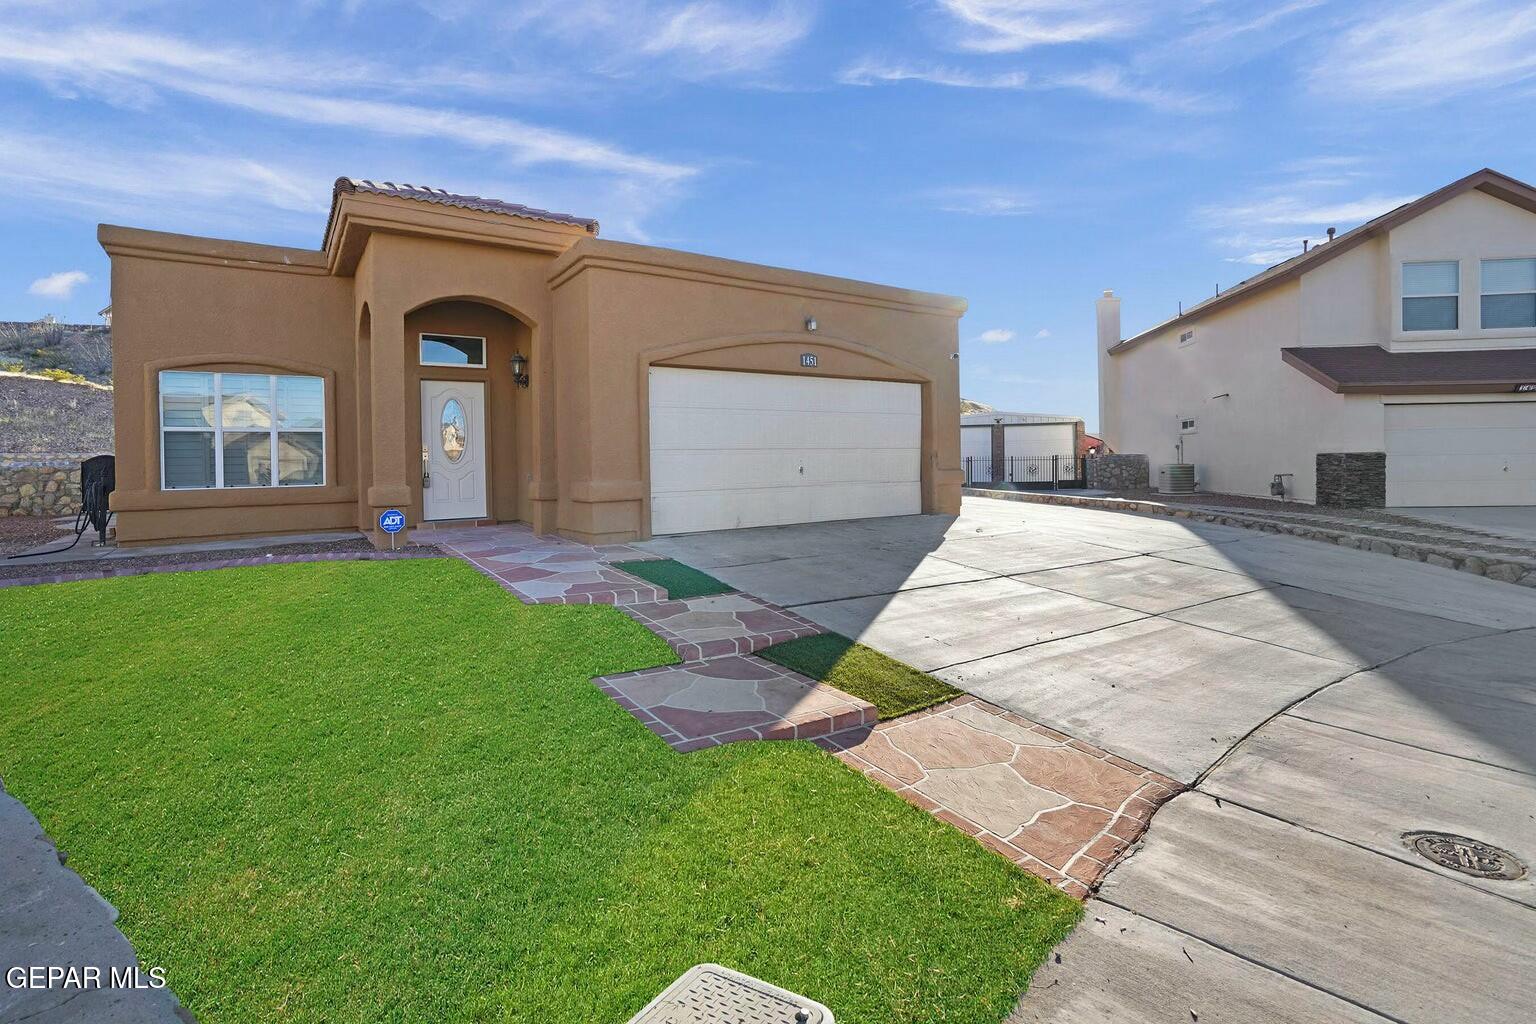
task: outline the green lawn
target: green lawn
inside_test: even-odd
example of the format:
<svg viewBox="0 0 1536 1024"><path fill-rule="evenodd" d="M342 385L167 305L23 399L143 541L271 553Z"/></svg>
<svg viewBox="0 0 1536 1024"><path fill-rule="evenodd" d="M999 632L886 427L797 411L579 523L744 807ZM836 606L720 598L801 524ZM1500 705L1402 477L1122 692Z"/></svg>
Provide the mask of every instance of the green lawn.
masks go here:
<svg viewBox="0 0 1536 1024"><path fill-rule="evenodd" d="M759 656L869 701L876 706L882 719L898 717L956 697L962 692L938 679L839 634L826 633L779 643L757 652Z"/></svg>
<svg viewBox="0 0 1536 1024"><path fill-rule="evenodd" d="M615 563L614 567L666 589L670 598L680 600L734 592L736 588L730 586L703 572L671 559L640 560Z"/></svg>
<svg viewBox="0 0 1536 1024"><path fill-rule="evenodd" d="M0 590L0 773L89 881L121 910L120 926L202 1022L441 1021L621 1022L693 962L719 961L822 999L844 1024L1000 1021L1035 967L1080 915L1076 904L806 743L750 743L679 756L588 683L589 676L670 661L666 646L612 608L522 606L463 563L433 560L272 566Z"/></svg>

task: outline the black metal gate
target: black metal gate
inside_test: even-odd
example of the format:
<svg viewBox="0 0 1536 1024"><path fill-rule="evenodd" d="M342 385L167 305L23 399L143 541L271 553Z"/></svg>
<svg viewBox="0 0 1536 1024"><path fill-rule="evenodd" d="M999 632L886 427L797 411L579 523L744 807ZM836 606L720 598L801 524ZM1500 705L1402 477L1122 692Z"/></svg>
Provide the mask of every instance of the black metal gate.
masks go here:
<svg viewBox="0 0 1536 1024"><path fill-rule="evenodd" d="M967 486L980 487L1003 485L1016 489L1045 489L1080 488L1085 486L1085 459L1073 455L1047 455L1043 456L1014 456L998 460L971 456L964 459Z"/></svg>

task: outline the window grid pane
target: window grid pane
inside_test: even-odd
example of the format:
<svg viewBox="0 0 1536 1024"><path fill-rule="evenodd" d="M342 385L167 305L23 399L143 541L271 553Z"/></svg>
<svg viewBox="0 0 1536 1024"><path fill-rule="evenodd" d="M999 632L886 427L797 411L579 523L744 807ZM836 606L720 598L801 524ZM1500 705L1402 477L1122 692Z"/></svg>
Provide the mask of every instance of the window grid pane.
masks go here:
<svg viewBox="0 0 1536 1024"><path fill-rule="evenodd" d="M313 377L183 371L161 372L162 486L166 489L214 489L226 487L317 486L325 484L324 453L324 379Z"/></svg>
<svg viewBox="0 0 1536 1024"><path fill-rule="evenodd" d="M1455 330L1458 326L1458 298L1454 296L1437 297L1406 297L1403 301L1403 331Z"/></svg>
<svg viewBox="0 0 1536 1024"><path fill-rule="evenodd" d="M178 372L161 373L162 424L167 427L207 429L214 425L214 375L210 373Z"/></svg>
<svg viewBox="0 0 1536 1024"><path fill-rule="evenodd" d="M1437 296L1454 295L1459 292L1459 263L1455 261L1437 261L1431 262L1407 263L1403 264L1403 296Z"/></svg>
<svg viewBox="0 0 1536 1024"><path fill-rule="evenodd" d="M1481 290L1483 295L1536 292L1536 259L1501 259L1481 261Z"/></svg>
<svg viewBox="0 0 1536 1024"><path fill-rule="evenodd" d="M422 335L420 339L419 361L423 364L432 364L482 367L486 365L484 339L441 335Z"/></svg>
<svg viewBox="0 0 1536 1024"><path fill-rule="evenodd" d="M1481 326L1485 329L1516 328L1536 327L1536 293L1485 295L1481 297Z"/></svg>

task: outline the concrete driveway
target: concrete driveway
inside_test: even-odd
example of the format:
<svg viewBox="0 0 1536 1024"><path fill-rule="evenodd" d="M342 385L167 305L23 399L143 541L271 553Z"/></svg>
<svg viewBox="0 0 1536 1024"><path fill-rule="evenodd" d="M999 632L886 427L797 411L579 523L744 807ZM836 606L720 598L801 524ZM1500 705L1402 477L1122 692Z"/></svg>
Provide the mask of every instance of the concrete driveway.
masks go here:
<svg viewBox="0 0 1536 1024"><path fill-rule="evenodd" d="M978 696L1192 785L1159 812L1138 851L1109 875L1085 920L1018 1007L1016 1021L1498 1021L1527 1019L1536 998L1536 879L1490 880L1442 867L1414 851L1404 833L1440 831L1492 843L1536 869L1536 591L1414 562L1233 528L1076 508L968 498L960 517L909 517L662 538L645 545L953 682Z"/></svg>

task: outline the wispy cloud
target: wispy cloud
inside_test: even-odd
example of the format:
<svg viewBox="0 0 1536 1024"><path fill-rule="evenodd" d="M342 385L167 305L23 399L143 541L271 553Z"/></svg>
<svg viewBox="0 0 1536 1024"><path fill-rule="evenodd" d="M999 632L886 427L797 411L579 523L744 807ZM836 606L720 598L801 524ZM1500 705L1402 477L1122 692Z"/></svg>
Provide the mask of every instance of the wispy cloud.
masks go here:
<svg viewBox="0 0 1536 1024"><path fill-rule="evenodd" d="M998 328L985 330L978 336L977 340L985 344L1002 344L1013 340L1016 336L1016 332L1010 329Z"/></svg>
<svg viewBox="0 0 1536 1024"><path fill-rule="evenodd" d="M1360 10L1358 20L1334 39L1317 60L1309 77L1314 91L1321 95L1427 104L1473 89L1485 89L1536 79L1536 7L1493 0L1406 0Z"/></svg>
<svg viewBox="0 0 1536 1024"><path fill-rule="evenodd" d="M690 60L695 68L713 73L731 73L759 70L775 60L807 34L813 21L809 8L799 3L777 3L767 10L754 12L707 0L682 5L662 15L654 32L642 43L641 51L650 55L677 55Z"/></svg>
<svg viewBox="0 0 1536 1024"><path fill-rule="evenodd" d="M7 192L108 217L149 213L173 215L173 220L246 218L255 209L276 210L305 215L294 223L310 222L327 209L330 179L327 175L233 155L169 151L159 147L120 149L109 144L78 145L78 140L0 130L0 183Z"/></svg>
<svg viewBox="0 0 1536 1024"><path fill-rule="evenodd" d="M386 94L397 81L410 81L415 75L345 60L333 62L323 54L289 55L195 45L175 37L92 29L82 33L9 32L0 39L0 70L29 75L57 89L79 89L123 105L145 105L164 92L176 93L278 119L350 129L382 136L436 139L500 152L518 164L557 164L672 183L692 175L696 168L631 152L601 141L507 117L389 99L359 99L335 88L337 80L357 87L375 85Z"/></svg>
<svg viewBox="0 0 1536 1024"><path fill-rule="evenodd" d="M914 82L953 88L1038 91L1065 90L1079 91L1107 100L1137 104L1161 111L1176 113L1206 113L1225 107L1224 102L1211 97L1147 83L1118 67L1103 65L1090 69L1038 76L1022 70L978 72L943 64L927 63L904 64L866 57L845 68L837 78L842 84L860 86Z"/></svg>
<svg viewBox="0 0 1536 1024"><path fill-rule="evenodd" d="M933 204L945 212L982 216L1022 216L1033 212L1037 206L1037 198L1033 193L1015 188L991 186L958 186L932 190L923 196L924 200Z"/></svg>
<svg viewBox="0 0 1536 1024"><path fill-rule="evenodd" d="M1129 0L961 0L939 0L940 7L961 22L963 30L958 43L962 48L983 53L1016 52L1039 46L1079 43L1128 34L1143 23L1151 5Z"/></svg>
<svg viewBox="0 0 1536 1024"><path fill-rule="evenodd" d="M1048 329L1042 328L1035 333L1034 338L1037 340L1044 340L1052 337L1052 332Z"/></svg>
<svg viewBox="0 0 1536 1024"><path fill-rule="evenodd" d="M1375 193L1345 198L1337 196L1341 187L1356 187L1365 173L1353 157L1312 157L1287 166L1298 174L1280 185L1268 187L1248 197L1226 203L1203 206L1196 211L1198 217L1217 232L1216 245L1232 254L1226 258L1237 263L1266 266L1302 253L1304 242L1322 243L1330 226L1343 231L1418 198L1414 196Z"/></svg>
<svg viewBox="0 0 1536 1024"><path fill-rule="evenodd" d="M916 64L908 65L867 58L846 67L838 76L838 81L845 85L866 86L911 81L958 88L989 89L1028 89L1033 80L1027 71L980 73L938 64Z"/></svg>
<svg viewBox="0 0 1536 1024"><path fill-rule="evenodd" d="M68 299L78 287L88 282L90 278L88 274L78 269L53 273L32 281L27 291L34 296Z"/></svg>

